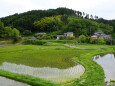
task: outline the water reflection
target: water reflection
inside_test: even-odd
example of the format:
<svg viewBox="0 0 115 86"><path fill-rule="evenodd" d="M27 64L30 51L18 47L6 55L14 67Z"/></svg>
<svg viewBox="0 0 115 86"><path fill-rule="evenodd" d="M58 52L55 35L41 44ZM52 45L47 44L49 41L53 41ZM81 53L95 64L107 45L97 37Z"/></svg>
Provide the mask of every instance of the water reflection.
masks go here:
<svg viewBox="0 0 115 86"><path fill-rule="evenodd" d="M31 85L27 85L27 84L16 81L8 79L4 77L1 77L0 75L0 86L29 86Z"/></svg>
<svg viewBox="0 0 115 86"><path fill-rule="evenodd" d="M19 65L11 63L4 62L0 67L0 69L1 69L12 72L22 74L26 74L31 75L37 77L44 78L42 79L50 80L54 82L62 82L68 80L72 80L76 78L79 78L85 71L84 67L81 65L77 65L73 67L71 67L67 69L49 68L51 67L38 67L40 68L36 67L32 67L24 65L19 64L21 65Z"/></svg>
<svg viewBox="0 0 115 86"><path fill-rule="evenodd" d="M101 55L98 55L94 57L94 61L95 61L99 64L101 65L104 70L105 74L105 80L106 82L110 82L110 80L115 80L115 54L109 53L110 54L106 54L99 56Z"/></svg>

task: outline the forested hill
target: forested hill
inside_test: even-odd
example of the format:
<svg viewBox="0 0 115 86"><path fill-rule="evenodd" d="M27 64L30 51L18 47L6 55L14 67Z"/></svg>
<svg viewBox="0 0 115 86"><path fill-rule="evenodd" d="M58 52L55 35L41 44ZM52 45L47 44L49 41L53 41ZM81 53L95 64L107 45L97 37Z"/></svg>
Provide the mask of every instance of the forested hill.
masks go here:
<svg viewBox="0 0 115 86"><path fill-rule="evenodd" d="M8 16L3 18L1 18L1 20L4 24L6 26L12 26L20 30L20 31L29 30L34 31L34 26L33 25L34 21L40 20L41 18L53 16L58 15L65 15L63 14L71 15L75 15L75 11L71 9L65 8L59 8L55 9L43 10L34 10L23 13L17 14L17 13L13 15Z"/></svg>
<svg viewBox="0 0 115 86"><path fill-rule="evenodd" d="M97 22L107 24L111 25L113 28L113 33L115 33L115 20L114 19L112 20L106 20L102 18L98 18L100 19L96 20Z"/></svg>
<svg viewBox="0 0 115 86"><path fill-rule="evenodd" d="M98 16L89 15L89 14L83 12L77 11L71 9L65 8L57 8L57 9L39 10L34 10L23 13L11 15L0 19L4 24L4 26L9 26L13 28L17 28L22 34L22 32L26 32L28 30L34 32L48 32L61 31L62 33L65 32L69 31L73 32L78 36L82 34L87 35L92 35L94 32L99 31L103 32L107 34L113 34L114 37L115 29L115 20L107 20L100 18L98 18Z"/></svg>

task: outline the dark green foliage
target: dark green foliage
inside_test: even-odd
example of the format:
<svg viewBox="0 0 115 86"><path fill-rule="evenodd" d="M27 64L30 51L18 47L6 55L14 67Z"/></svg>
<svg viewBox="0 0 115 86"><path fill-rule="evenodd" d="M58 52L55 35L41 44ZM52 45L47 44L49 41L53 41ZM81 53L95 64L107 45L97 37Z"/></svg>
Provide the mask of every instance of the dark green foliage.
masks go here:
<svg viewBox="0 0 115 86"><path fill-rule="evenodd" d="M112 42L113 39L105 39L106 44L108 45L112 45L113 44L113 40Z"/></svg>
<svg viewBox="0 0 115 86"><path fill-rule="evenodd" d="M37 45L42 45L46 43L46 42L39 40L27 40L23 42L23 44L27 44L28 46L28 44Z"/></svg>
<svg viewBox="0 0 115 86"><path fill-rule="evenodd" d="M41 10L34 10L19 14L16 14L2 18L1 17L1 21L6 25L4 26L9 26L13 28L15 27L16 28L20 31L22 32L22 34L27 36L28 35L34 32L53 32L59 30L63 32L74 32L74 35L78 37L79 36L83 34L83 35L87 35L90 36L95 32L100 31L105 33L106 34L114 34L115 32L115 20L105 20L96 16L90 15L86 13L66 8L56 8L58 9ZM47 39L52 38L52 37L48 35L49 36L44 38ZM0 24L0 26L3 26L3 24Z"/></svg>
<svg viewBox="0 0 115 86"><path fill-rule="evenodd" d="M75 36L86 35L91 36L94 32L99 31L101 31L105 33L106 34L112 34L110 33L115 32L115 21L113 20L109 21L102 19L98 19L96 15L95 17L95 21L94 22L94 17L91 15L83 13L79 11L71 10L73 9L63 8L56 8L58 9L41 10L34 10L19 14L16 14L2 18L1 19L2 22L4 22L5 26L9 26L14 27L21 31L23 35L26 35L31 34L31 30L33 32L42 32L40 31L47 32L51 32L55 31L60 30L63 32L74 32ZM89 17L89 16L91 16L90 20ZM96 23L99 22L101 23Z"/></svg>
<svg viewBox="0 0 115 86"><path fill-rule="evenodd" d="M113 27L113 31L111 31L111 33L115 33L115 20L106 20L102 18L98 18L100 19L95 20L100 23L107 24ZM105 30L106 30L106 29L105 28ZM108 29L108 31L109 31L109 30Z"/></svg>
<svg viewBox="0 0 115 86"><path fill-rule="evenodd" d="M0 38L4 36L2 35L4 32L4 26L3 22L0 21Z"/></svg>
<svg viewBox="0 0 115 86"><path fill-rule="evenodd" d="M106 34L112 34L113 30L113 27L107 24L100 23L99 26L101 27L99 27L101 31L105 33Z"/></svg>
<svg viewBox="0 0 115 86"><path fill-rule="evenodd" d="M112 45L115 45L115 39L112 39Z"/></svg>
<svg viewBox="0 0 115 86"><path fill-rule="evenodd" d="M3 22L0 21L0 30L4 28L4 26Z"/></svg>
<svg viewBox="0 0 115 86"><path fill-rule="evenodd" d="M2 18L1 19L2 22L4 22L5 26L12 26L16 28L22 32L25 30L32 30L30 31L35 32L36 30L36 29L33 24L35 20L36 21L40 20L45 17L49 17L57 15L65 15L63 14L70 15L75 15L75 11L71 9L65 8L58 8L56 9L42 10L34 10L19 14L16 14Z"/></svg>
<svg viewBox="0 0 115 86"><path fill-rule="evenodd" d="M33 33L29 30L25 30L21 33L26 36L27 36L32 34Z"/></svg>
<svg viewBox="0 0 115 86"><path fill-rule="evenodd" d="M13 37L13 43L16 43L22 40L22 38L20 37Z"/></svg>
<svg viewBox="0 0 115 86"><path fill-rule="evenodd" d="M96 30L97 32L97 30L99 26L100 25L96 22L89 20L75 17L69 17L68 20L68 24L63 27L64 32L75 32L73 33L77 36L84 34L82 35L92 35Z"/></svg>

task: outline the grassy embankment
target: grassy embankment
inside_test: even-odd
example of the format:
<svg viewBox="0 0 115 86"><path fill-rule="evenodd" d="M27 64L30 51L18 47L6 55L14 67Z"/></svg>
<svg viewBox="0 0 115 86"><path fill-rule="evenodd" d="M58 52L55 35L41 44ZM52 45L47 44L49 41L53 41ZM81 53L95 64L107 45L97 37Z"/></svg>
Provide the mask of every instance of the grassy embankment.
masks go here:
<svg viewBox="0 0 115 86"><path fill-rule="evenodd" d="M94 62L92 58L94 55L111 52L114 52L115 50L109 46L103 45L76 45L80 47L91 48L89 49L75 49L63 46L62 44L50 43L49 43L43 46L39 46L25 45L9 47L0 48L0 64L2 64L2 62L9 62L14 63L21 64L38 67L48 66L53 67L62 68L66 68L74 65L76 64L71 61L72 56L73 57L74 57L73 59L82 64L83 64L86 69L86 71L83 76L82 75L80 79L76 79L74 83L68 84L62 84L66 82L63 82L61 85L74 86L101 86L105 85L104 80L104 72L100 66ZM1 71L0 70L0 75L3 76L13 79L28 83L34 86L51 86L58 85L51 82L46 81L38 78L34 78L30 76L29 77L24 75L17 74ZM67 82L69 81L65 81Z"/></svg>
<svg viewBox="0 0 115 86"><path fill-rule="evenodd" d="M74 57L73 59L82 64L86 69L86 71L83 76L80 77L82 78L75 80L76 81L72 84L68 86L105 86L104 77L105 79L104 75L104 72L100 65L99 65L95 62L94 62L92 58L93 56L106 53L115 52L115 47L108 46L104 45L98 45L100 46L96 45L91 45L93 46L89 45L84 46L86 45L81 45L79 46L89 47L87 46L94 48L92 49L95 49L90 52L86 54L82 55L78 57Z"/></svg>

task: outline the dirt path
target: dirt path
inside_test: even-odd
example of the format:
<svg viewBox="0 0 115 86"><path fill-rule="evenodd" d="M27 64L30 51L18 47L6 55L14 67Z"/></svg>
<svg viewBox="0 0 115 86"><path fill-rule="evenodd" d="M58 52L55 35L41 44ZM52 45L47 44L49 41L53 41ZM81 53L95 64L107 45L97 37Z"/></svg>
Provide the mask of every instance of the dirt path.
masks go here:
<svg viewBox="0 0 115 86"><path fill-rule="evenodd" d="M63 45L69 47L73 48L84 49L89 49L87 48L82 48L71 45L67 44L65 44Z"/></svg>

